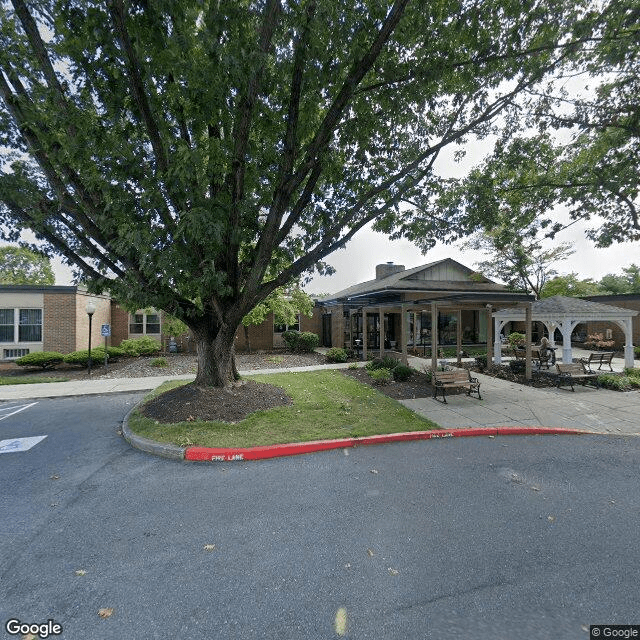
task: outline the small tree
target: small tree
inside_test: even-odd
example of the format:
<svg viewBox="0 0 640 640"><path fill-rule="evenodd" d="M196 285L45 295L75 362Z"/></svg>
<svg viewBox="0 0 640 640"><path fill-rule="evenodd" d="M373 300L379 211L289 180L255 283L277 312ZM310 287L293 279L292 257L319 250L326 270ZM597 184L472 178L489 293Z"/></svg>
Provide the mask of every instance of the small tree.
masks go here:
<svg viewBox="0 0 640 640"><path fill-rule="evenodd" d="M249 326L262 324L270 313L273 313L275 324L282 324L289 325L295 323L299 314L311 316L314 304L312 298L299 288L295 287L289 290L283 289L276 290L242 319L247 350L251 351L249 332Z"/></svg>
<svg viewBox="0 0 640 640"><path fill-rule="evenodd" d="M52 285L56 282L49 258L24 247L6 246L0 248L0 284L13 284Z"/></svg>

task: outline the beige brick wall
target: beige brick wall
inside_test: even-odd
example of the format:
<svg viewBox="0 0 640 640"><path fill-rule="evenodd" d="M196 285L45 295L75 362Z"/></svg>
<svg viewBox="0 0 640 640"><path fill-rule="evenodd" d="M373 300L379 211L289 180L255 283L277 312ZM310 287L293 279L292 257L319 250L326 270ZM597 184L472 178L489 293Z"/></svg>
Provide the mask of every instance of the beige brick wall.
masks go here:
<svg viewBox="0 0 640 640"><path fill-rule="evenodd" d="M84 350L88 348L89 326L89 318L86 310L86 306L89 298L93 298L96 303L96 310L92 318L92 337L91 342L92 348L98 346L103 346L105 342L101 334L101 325L106 323L111 324L111 300L106 296L91 295L85 292L78 291L75 300L75 319L76 329L74 350Z"/></svg>
<svg viewBox="0 0 640 640"><path fill-rule="evenodd" d="M56 351L65 354L76 350L76 295L72 292L59 293L45 292L43 296L43 351Z"/></svg>

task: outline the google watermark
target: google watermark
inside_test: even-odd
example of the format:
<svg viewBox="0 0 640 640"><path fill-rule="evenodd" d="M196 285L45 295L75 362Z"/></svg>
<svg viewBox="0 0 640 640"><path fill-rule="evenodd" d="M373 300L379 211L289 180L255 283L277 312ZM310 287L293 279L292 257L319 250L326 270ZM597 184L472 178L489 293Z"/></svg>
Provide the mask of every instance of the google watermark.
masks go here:
<svg viewBox="0 0 640 640"><path fill-rule="evenodd" d="M590 625L590 640L598 640L611 638L618 639L640 639L640 625Z"/></svg>
<svg viewBox="0 0 640 640"><path fill-rule="evenodd" d="M4 626L9 635L16 636L20 634L24 636L31 634L43 639L53 636L61 635L63 631L62 625L49 618L46 623L24 623L17 619L9 619Z"/></svg>

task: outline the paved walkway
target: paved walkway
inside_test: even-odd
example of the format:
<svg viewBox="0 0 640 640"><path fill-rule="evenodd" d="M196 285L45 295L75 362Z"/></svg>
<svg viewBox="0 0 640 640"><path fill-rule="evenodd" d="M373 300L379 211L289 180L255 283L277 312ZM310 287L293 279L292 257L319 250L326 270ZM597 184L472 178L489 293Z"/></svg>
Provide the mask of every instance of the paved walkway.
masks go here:
<svg viewBox="0 0 640 640"><path fill-rule="evenodd" d="M481 385L482 400L461 395L450 396L446 405L429 397L401 401L405 406L432 420L444 428L469 428L507 426L557 427L587 430L591 432L618 435L640 435L640 392L634 391L624 393L577 385L574 393L568 388L533 388L479 374ZM0 401L85 395L98 395L107 393L144 391L154 389L166 380L192 380L194 375L181 376L71 381L56 383L0 386ZM344 364L278 369L243 371L242 375L250 375L348 367ZM421 370L429 362L419 358L411 358L410 364ZM623 361L614 359L614 370L623 371Z"/></svg>

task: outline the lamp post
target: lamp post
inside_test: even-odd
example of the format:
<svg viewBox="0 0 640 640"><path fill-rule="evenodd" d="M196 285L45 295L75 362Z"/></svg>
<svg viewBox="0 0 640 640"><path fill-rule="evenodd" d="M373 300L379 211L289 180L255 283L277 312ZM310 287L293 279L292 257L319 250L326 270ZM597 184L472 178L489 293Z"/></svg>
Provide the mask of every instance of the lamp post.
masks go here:
<svg viewBox="0 0 640 640"><path fill-rule="evenodd" d="M92 317L96 310L96 302L94 298L89 298L86 305L86 313L88 314L89 322L88 350L88 373L89 379L91 376L91 367L92 363L91 356L91 349L92 327Z"/></svg>

